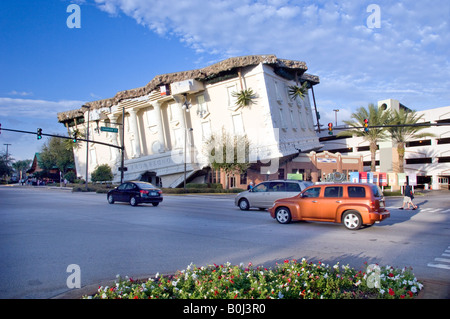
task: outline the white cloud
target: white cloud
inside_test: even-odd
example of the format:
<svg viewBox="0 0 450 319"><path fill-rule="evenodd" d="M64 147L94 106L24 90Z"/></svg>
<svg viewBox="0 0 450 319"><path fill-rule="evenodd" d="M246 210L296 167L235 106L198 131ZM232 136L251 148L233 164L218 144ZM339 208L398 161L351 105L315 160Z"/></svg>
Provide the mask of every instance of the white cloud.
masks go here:
<svg viewBox="0 0 450 319"><path fill-rule="evenodd" d="M448 55L450 51L450 29L447 21L450 5L447 0L423 1L376 1L381 11L381 29L371 29L366 25L368 16L372 13L366 11L368 4L348 0L336 2L321 0L292 1L288 0L231 0L227 1L175 0L158 1L152 0L95 0L100 9L115 15L125 14L162 36L175 37L201 55L214 55L219 59L237 55L273 53L282 58L306 61L311 73L321 76L317 97L319 108L322 101L333 100L361 101L365 98L367 103L386 98L403 98L403 104L429 105L430 99L441 106L450 104L449 80L450 66ZM440 96L434 96L431 92L439 92ZM212 60L208 57L199 60Z"/></svg>
<svg viewBox="0 0 450 319"><path fill-rule="evenodd" d="M0 97L0 117L30 117L56 120L57 113L81 107L84 102L71 100L51 101L34 99L10 98Z"/></svg>

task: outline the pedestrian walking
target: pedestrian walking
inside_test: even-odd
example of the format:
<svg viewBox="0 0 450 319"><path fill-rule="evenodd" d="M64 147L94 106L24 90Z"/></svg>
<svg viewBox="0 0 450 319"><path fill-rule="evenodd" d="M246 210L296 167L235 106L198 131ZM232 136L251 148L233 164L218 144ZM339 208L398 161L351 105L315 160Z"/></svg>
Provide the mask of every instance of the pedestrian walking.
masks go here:
<svg viewBox="0 0 450 319"><path fill-rule="evenodd" d="M403 200L403 204L401 208L399 209L404 209L406 204L407 206L408 210L411 204L412 208L413 206L413 210L417 209L417 207L412 201L414 198L414 194L412 189L410 185L408 185L405 181L404 186L404 191L403 196L404 194Z"/></svg>

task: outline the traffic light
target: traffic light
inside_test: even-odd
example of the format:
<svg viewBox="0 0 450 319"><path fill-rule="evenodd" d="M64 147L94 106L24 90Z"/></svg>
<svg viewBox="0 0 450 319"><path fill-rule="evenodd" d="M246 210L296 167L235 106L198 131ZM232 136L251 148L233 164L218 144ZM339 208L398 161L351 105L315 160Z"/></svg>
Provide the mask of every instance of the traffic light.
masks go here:
<svg viewBox="0 0 450 319"><path fill-rule="evenodd" d="M332 123L328 123L328 131L329 131L328 133L329 135L333 135L332 129L333 131L333 124Z"/></svg>
<svg viewBox="0 0 450 319"><path fill-rule="evenodd" d="M364 131L367 132L369 131L368 124L369 123L368 119L364 119Z"/></svg>
<svg viewBox="0 0 450 319"><path fill-rule="evenodd" d="M76 143L77 143L77 132L75 132L77 131L73 132L73 142Z"/></svg>
<svg viewBox="0 0 450 319"><path fill-rule="evenodd" d="M39 128L37 130L37 138L38 140L42 139L42 130L43 129Z"/></svg>

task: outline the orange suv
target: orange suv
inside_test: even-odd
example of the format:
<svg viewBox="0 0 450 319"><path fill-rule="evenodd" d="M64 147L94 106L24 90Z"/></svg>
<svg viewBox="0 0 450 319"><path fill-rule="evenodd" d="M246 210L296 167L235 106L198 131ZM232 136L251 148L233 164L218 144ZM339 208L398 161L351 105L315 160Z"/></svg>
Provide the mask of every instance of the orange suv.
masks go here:
<svg viewBox="0 0 450 319"><path fill-rule="evenodd" d="M292 221L301 220L319 221L339 223L343 223L346 228L352 230L357 230L363 225L370 225L390 217L390 213L385 208L385 203L383 195L380 188L376 185L372 184L339 183L312 185L296 196L276 200L273 205L269 210L271 217L276 219L280 224L286 224Z"/></svg>

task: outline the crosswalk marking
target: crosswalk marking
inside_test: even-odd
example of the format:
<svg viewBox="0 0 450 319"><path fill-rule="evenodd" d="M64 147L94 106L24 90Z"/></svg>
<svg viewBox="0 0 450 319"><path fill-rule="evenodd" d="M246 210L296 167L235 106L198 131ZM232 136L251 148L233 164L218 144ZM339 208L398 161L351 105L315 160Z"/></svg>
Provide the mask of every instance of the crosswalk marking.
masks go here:
<svg viewBox="0 0 450 319"><path fill-rule="evenodd" d="M448 258L435 258L434 260L435 262L428 263L427 266L437 268L450 270L450 259ZM442 257L450 257L450 254L448 254L450 251L450 246L447 247L447 248L441 256Z"/></svg>
<svg viewBox="0 0 450 319"><path fill-rule="evenodd" d="M417 210L418 212L435 213L450 213L450 209L447 209L443 210L442 208L429 208L431 207L426 208L422 208L419 206ZM395 207L389 206L391 207L386 207L386 209L391 210L398 210L401 208L397 207ZM407 209L404 210L408 211L408 209ZM411 209L409 209L409 210L413 210Z"/></svg>

